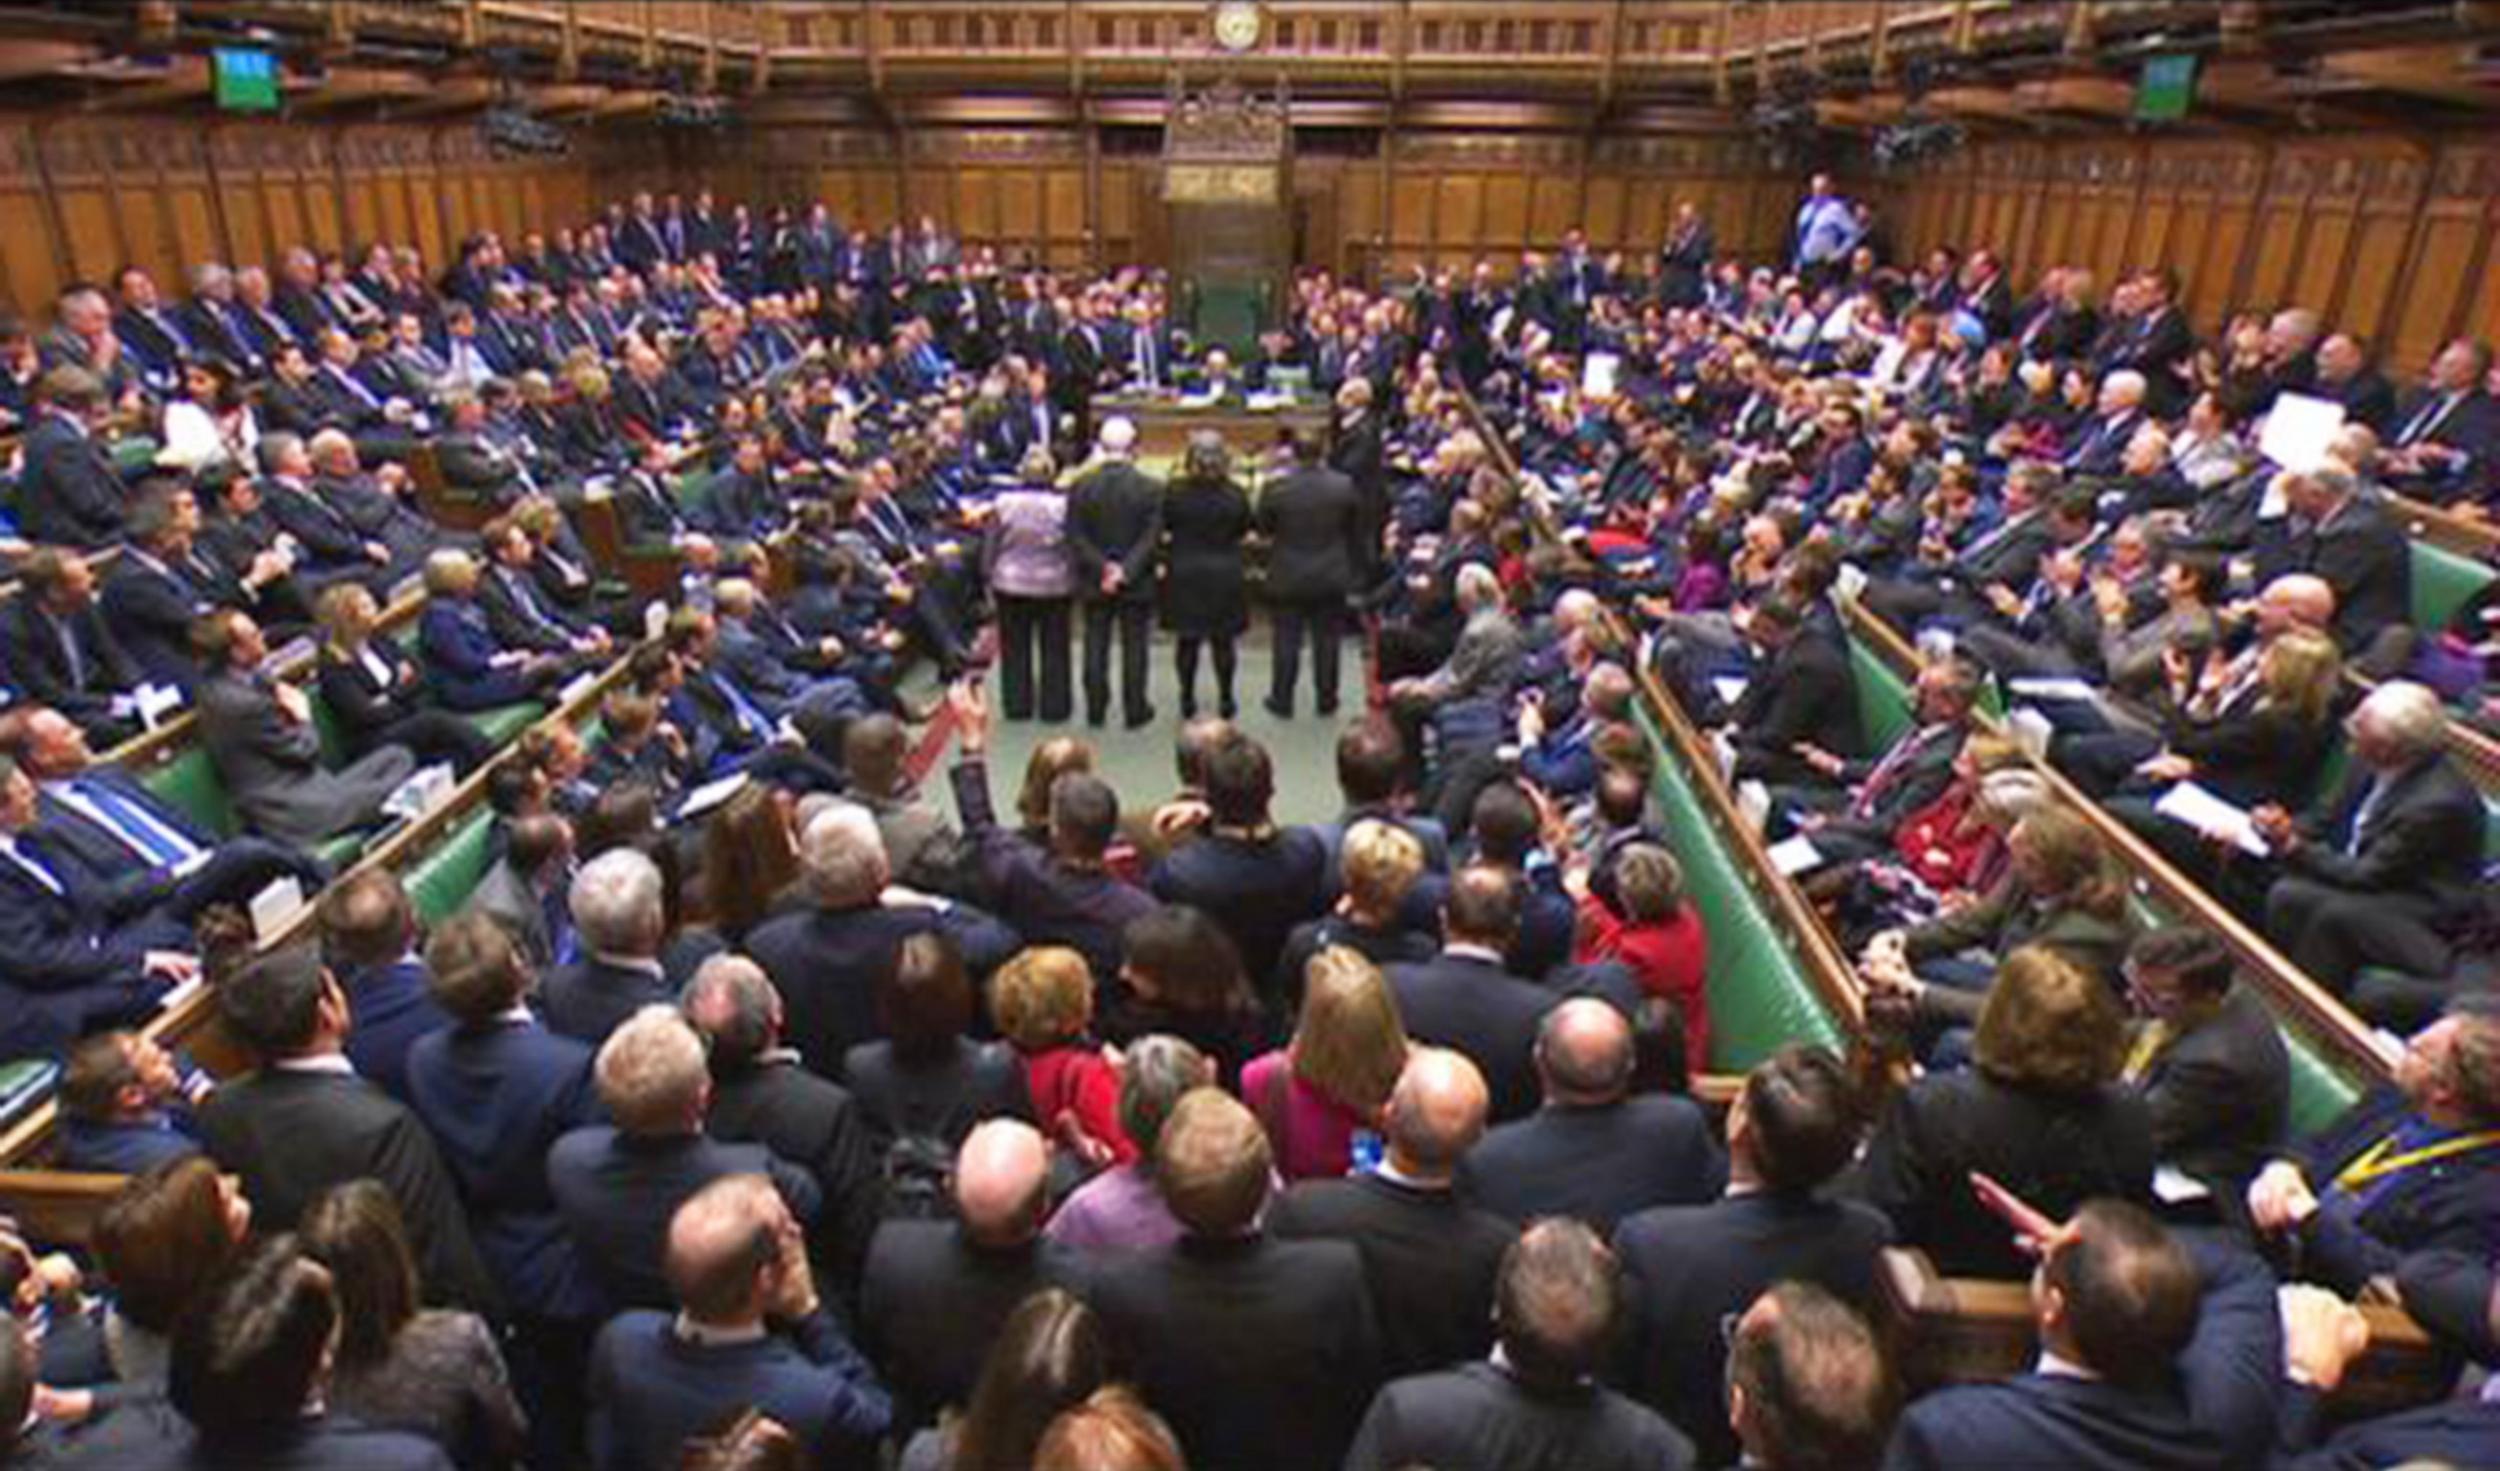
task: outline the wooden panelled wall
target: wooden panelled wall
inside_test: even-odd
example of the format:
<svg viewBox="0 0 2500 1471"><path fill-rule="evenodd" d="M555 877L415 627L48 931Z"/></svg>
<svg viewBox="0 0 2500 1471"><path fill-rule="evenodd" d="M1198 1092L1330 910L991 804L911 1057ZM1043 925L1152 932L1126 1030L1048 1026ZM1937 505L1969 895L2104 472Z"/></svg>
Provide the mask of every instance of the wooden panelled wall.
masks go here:
<svg viewBox="0 0 2500 1471"><path fill-rule="evenodd" d="M2371 340L2390 367L2409 373L2425 365L2443 341L2459 332L2500 339L2500 145L2486 135L2415 140L2383 134L2266 140L2128 139L1983 143L1920 171L1861 180L1857 187L1877 200L1898 249L1919 252L1935 244L1996 245L2025 290L2042 267L2063 262L2087 265L2105 285L2125 267L2166 264L2179 272L2192 318L2209 331L2232 312L2303 304Z"/></svg>
<svg viewBox="0 0 2500 1471"><path fill-rule="evenodd" d="M488 227L510 234L578 221L589 209L590 168L583 158L507 161L491 158L473 126L464 124L350 126L139 119L55 121L0 116L0 300L32 317L44 315L61 284L75 280L107 281L124 262L150 269L170 296L184 291L183 269L202 260L266 264L293 244L353 251L374 240L417 245L436 271L462 236Z"/></svg>
<svg viewBox="0 0 2500 1471"><path fill-rule="evenodd" d="M1354 152L1306 151L1294 163L1296 231L1300 261L1358 275L1425 264L1464 267L1483 254L1511 265L1522 248L1551 247L1570 227L1584 227L1596 247L1649 256L1663 239L1675 204L1689 198L1711 218L1723 248L1757 256L1777 250L1795 204L1796 182L1764 171L1748 144L1716 138L1645 136L1605 138L1437 133L1410 133ZM609 188L692 188L707 182L723 196L766 201L824 199L841 220L875 229L898 216L932 215L960 237L1065 267L1164 260L1164 220L1156 155L1127 149L1091 150L1080 130L917 129L896 140L877 132L785 129L611 152L596 173Z"/></svg>

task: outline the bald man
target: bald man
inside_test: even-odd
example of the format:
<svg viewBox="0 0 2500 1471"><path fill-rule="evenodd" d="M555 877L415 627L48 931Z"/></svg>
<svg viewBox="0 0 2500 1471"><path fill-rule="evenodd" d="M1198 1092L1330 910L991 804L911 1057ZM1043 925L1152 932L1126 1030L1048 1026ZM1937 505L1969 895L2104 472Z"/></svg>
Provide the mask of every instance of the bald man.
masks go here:
<svg viewBox="0 0 2500 1471"><path fill-rule="evenodd" d="M891 1419L891 1404L873 1369L845 1339L819 1296L807 1258L804 1232L767 1176L743 1173L718 1179L686 1200L670 1220L664 1266L678 1314L647 1309L625 1312L602 1329L592 1353L589 1382L591 1459L605 1471L662 1471L677 1464L679 1446L746 1408L756 1408L792 1432L820 1466L870 1464Z"/></svg>
<svg viewBox="0 0 2500 1471"><path fill-rule="evenodd" d="M888 1220L876 1232L864 1271L860 1315L862 1346L885 1371L896 1400L895 1430L904 1437L933 1420L938 1408L967 1402L992 1341L1010 1313L1032 1292L1048 1286L1079 1287L1079 1263L1073 1252L1040 1236L1047 1205L1049 1146L1036 1130L1021 1121L994 1118L974 1128L958 1151L953 1186L956 1220Z"/></svg>
<svg viewBox="0 0 2500 1471"><path fill-rule="evenodd" d="M1663 1094L1629 1095L1635 1060L1633 1028L1612 1004L1592 998L1573 998L1554 1008L1540 1026L1533 1054L1545 1104L1535 1115L1494 1129L1463 1158L1460 1187L1477 1204L1520 1223L1545 1215L1571 1215L1606 1233L1626 1214L1654 1206L1699 1203L1716 1197L1726 1186L1727 1162L1707 1118L1690 1098Z"/></svg>
<svg viewBox="0 0 2500 1471"><path fill-rule="evenodd" d="M1280 1239L1332 1239L1352 1242L1362 1258L1366 1281L1380 1317L1385 1370L1392 1375L1413 1374L1481 1356L1491 1347L1493 1283L1503 1253L1515 1233L1510 1223L1465 1201L1455 1190L1457 1163L1484 1133L1489 1097L1482 1073L1462 1052L1422 1046L1413 1051L1388 1104L1384 1127L1387 1154L1379 1170L1343 1178L1308 1180L1294 1186L1270 1207L1267 1229Z"/></svg>

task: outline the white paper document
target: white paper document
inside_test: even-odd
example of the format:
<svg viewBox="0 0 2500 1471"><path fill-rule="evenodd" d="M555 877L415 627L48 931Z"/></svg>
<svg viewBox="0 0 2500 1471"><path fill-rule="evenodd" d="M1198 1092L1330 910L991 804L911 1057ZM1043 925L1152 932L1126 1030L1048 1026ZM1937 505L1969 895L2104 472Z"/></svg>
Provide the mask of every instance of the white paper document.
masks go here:
<svg viewBox="0 0 2500 1471"><path fill-rule="evenodd" d="M1789 838L1771 846L1767 852L1773 864L1783 876L1794 877L1822 866L1825 860L1807 836L1801 834Z"/></svg>
<svg viewBox="0 0 2500 1471"><path fill-rule="evenodd" d="M2193 782L2183 781L2170 788L2155 804L2156 812L2214 839L2229 842L2255 857L2266 857L2271 849L2256 830L2248 813Z"/></svg>
<svg viewBox="0 0 2500 1471"><path fill-rule="evenodd" d="M698 818L717 808L749 784L751 778L742 770L701 785L686 794L677 811L677 818L682 821Z"/></svg>
<svg viewBox="0 0 2500 1471"><path fill-rule="evenodd" d="M2099 693L2089 682L2078 678L2050 676L2021 676L2008 680L2008 689L2017 696L2038 700L2090 703L2097 701Z"/></svg>
<svg viewBox="0 0 2500 1471"><path fill-rule="evenodd" d="M1711 684L1722 703L1732 707L1742 699L1749 685L1749 679L1742 676L1722 675L1712 677Z"/></svg>
<svg viewBox="0 0 2500 1471"><path fill-rule="evenodd" d="M2343 426L2346 415L2342 404L2312 396L2286 392L2277 396L2266 418L2258 446L2265 458L2286 469L2306 473L2326 462L2331 442Z"/></svg>
<svg viewBox="0 0 2500 1471"><path fill-rule="evenodd" d="M255 937L264 944L277 934L285 924L304 905L304 895L298 879L290 875L275 879L253 895L248 907Z"/></svg>

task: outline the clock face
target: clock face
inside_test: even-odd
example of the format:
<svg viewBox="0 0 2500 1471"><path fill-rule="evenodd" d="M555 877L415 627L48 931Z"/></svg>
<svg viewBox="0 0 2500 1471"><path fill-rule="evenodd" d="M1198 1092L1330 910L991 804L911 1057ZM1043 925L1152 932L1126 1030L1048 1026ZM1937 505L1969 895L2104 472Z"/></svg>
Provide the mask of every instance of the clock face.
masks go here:
<svg viewBox="0 0 2500 1471"><path fill-rule="evenodd" d="M1262 16L1259 6L1246 0L1228 0L1216 6L1213 23L1213 38L1222 49L1237 52L1249 50L1258 43L1262 27Z"/></svg>

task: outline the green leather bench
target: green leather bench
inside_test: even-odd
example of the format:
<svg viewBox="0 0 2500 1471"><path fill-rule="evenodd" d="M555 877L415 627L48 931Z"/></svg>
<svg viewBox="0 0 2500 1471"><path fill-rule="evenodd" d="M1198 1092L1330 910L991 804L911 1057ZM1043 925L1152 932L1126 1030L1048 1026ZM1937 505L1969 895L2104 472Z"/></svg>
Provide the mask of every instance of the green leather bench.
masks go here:
<svg viewBox="0 0 2500 1471"><path fill-rule="evenodd" d="M2359 1096L2360 1090L2353 1080L2324 1056L2299 1028L2280 1027L2292 1067L2291 1126L2296 1133L2308 1133L2334 1119ZM1910 688L1906 680L1861 640L1851 639L1851 662L1857 673L1859 699L1869 732L1888 732L1879 738L1887 743L1909 727ZM2166 916L2141 895L2134 902L2135 919L2140 927L2162 923Z"/></svg>
<svg viewBox="0 0 2500 1471"><path fill-rule="evenodd" d="M457 914L488 870L493 813L483 806L459 823L450 835L406 872L403 884L421 923L438 924Z"/></svg>
<svg viewBox="0 0 2500 1471"><path fill-rule="evenodd" d="M1710 1072L1742 1074L1789 1042L1821 1043L1842 1050L1847 1040L1765 906L1710 822L1681 762L1644 707L1638 714L1645 732L1661 754L1654 787L1665 811L1684 872L1687 893L1701 915L1709 937L1707 988L1711 1026Z"/></svg>
<svg viewBox="0 0 2500 1471"><path fill-rule="evenodd" d="M2444 630L2468 600L2500 574L2490 566L2428 542L2417 540L2410 542L2410 619L2416 630L2426 635Z"/></svg>

